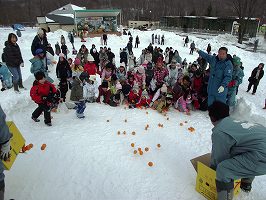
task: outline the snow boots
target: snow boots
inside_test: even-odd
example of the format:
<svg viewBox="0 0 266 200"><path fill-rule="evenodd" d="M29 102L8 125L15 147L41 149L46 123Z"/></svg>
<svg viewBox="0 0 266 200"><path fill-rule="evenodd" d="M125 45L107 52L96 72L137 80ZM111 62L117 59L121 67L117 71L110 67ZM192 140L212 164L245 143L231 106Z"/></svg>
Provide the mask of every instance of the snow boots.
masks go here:
<svg viewBox="0 0 266 200"><path fill-rule="evenodd" d="M24 87L21 79L19 79L18 84L19 88L22 89L26 90L26 88Z"/></svg>
<svg viewBox="0 0 266 200"><path fill-rule="evenodd" d="M228 183L223 182L216 180L216 186L217 190L218 200L233 200L234 190L234 182L232 181Z"/></svg>
<svg viewBox="0 0 266 200"><path fill-rule="evenodd" d="M19 95L20 92L18 88L19 87L17 83L15 83L13 84L15 93L18 93Z"/></svg>
<svg viewBox="0 0 266 200"><path fill-rule="evenodd" d="M252 187L252 183L254 179L254 177L250 178L243 178L241 179L241 183L240 187L242 190L243 191L249 193L251 191Z"/></svg>

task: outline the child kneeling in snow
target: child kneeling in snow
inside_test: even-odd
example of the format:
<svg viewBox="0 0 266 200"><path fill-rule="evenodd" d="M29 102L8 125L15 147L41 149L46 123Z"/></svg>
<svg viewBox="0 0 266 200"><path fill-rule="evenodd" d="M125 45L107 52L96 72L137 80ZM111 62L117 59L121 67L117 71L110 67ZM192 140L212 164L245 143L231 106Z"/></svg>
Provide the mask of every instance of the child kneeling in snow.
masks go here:
<svg viewBox="0 0 266 200"><path fill-rule="evenodd" d="M86 101L87 102L91 103L95 102L98 96L98 89L96 80L96 76L94 75L90 75L88 81L87 80L83 88L84 97Z"/></svg>
<svg viewBox="0 0 266 200"><path fill-rule="evenodd" d="M71 91L70 100L74 101L76 105L76 116L79 118L85 118L84 113L86 106L85 100L83 94L83 89L86 79L86 78L82 80L79 78L81 77L73 76L73 79Z"/></svg>
<svg viewBox="0 0 266 200"><path fill-rule="evenodd" d="M137 103L140 101L141 95L141 90L140 90L138 85L136 84L135 84L132 89L129 93L128 98L129 108L135 108Z"/></svg>
<svg viewBox="0 0 266 200"><path fill-rule="evenodd" d="M172 104L173 97L172 94L168 94L165 96L163 95L160 99L154 102L153 107L155 109L160 113L166 112L170 109L169 108Z"/></svg>
<svg viewBox="0 0 266 200"><path fill-rule="evenodd" d="M108 85L108 83L105 79L99 87L98 86L99 93L98 97L96 101L96 102L101 103L110 104L110 99L111 93L110 89Z"/></svg>
<svg viewBox="0 0 266 200"><path fill-rule="evenodd" d="M140 100L136 105L137 108L141 108L143 107L148 108L151 102L150 96L149 96L147 91L145 89L142 93Z"/></svg>
<svg viewBox="0 0 266 200"><path fill-rule="evenodd" d="M43 111L44 113L44 121L47 126L52 126L51 121L51 110L53 107L52 103L55 100L57 93L55 86L46 80L44 72L39 71L34 74L36 80L33 83L33 85L30 91L30 95L32 99L38 106L32 114L32 119L36 122L41 121L37 118L42 114Z"/></svg>
<svg viewBox="0 0 266 200"><path fill-rule="evenodd" d="M191 96L190 91L186 91L177 101L174 106L177 109L181 112L185 112L188 115L190 115L190 110L194 109L193 108L193 104L192 103L193 101Z"/></svg>
<svg viewBox="0 0 266 200"><path fill-rule="evenodd" d="M9 70L7 66L2 63L0 63L0 79L2 83L2 87L1 91L3 91L7 89L10 89L11 88L13 84L12 83L12 74Z"/></svg>

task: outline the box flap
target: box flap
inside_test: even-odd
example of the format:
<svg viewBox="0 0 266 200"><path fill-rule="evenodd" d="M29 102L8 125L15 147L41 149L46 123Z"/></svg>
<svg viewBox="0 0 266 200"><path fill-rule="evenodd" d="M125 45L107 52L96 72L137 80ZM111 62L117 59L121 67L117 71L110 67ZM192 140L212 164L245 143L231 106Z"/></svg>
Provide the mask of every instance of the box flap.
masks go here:
<svg viewBox="0 0 266 200"><path fill-rule="evenodd" d="M197 163L198 161L206 165L206 166L210 166L211 153L206 153L208 154L205 154L201 156L194 158L190 160L195 170L197 171Z"/></svg>

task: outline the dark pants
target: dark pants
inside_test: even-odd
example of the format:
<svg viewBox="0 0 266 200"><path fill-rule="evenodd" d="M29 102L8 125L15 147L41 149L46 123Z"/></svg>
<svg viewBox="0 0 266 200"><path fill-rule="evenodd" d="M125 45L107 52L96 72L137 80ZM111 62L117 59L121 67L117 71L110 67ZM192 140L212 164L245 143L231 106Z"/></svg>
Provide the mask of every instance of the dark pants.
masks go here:
<svg viewBox="0 0 266 200"><path fill-rule="evenodd" d="M138 43L135 43L135 48L138 48Z"/></svg>
<svg viewBox="0 0 266 200"><path fill-rule="evenodd" d="M13 75L12 80L13 80L13 84L18 84L20 80L22 80L21 68L19 67L8 67L8 68L12 74Z"/></svg>
<svg viewBox="0 0 266 200"><path fill-rule="evenodd" d="M42 104L38 104L38 106L32 114L32 117L37 119L42 113L43 111L44 113L44 122L47 123L51 123L51 117L50 108L46 105Z"/></svg>
<svg viewBox="0 0 266 200"><path fill-rule="evenodd" d="M255 82L250 81L252 82L249 82L248 88L248 92L251 88L253 84L253 92L251 92L255 94L258 86L259 85L258 81L253 81Z"/></svg>
<svg viewBox="0 0 266 200"><path fill-rule="evenodd" d="M0 183L0 200L4 200L5 187L5 183L3 179Z"/></svg>
<svg viewBox="0 0 266 200"><path fill-rule="evenodd" d="M107 40L102 40L104 41L104 45L107 45Z"/></svg>

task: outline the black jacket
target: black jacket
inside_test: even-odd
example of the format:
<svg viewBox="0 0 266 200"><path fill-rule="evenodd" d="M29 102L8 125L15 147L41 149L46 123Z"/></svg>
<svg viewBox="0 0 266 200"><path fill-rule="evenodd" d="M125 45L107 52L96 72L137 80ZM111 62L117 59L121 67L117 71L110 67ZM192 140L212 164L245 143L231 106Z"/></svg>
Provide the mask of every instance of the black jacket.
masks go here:
<svg viewBox="0 0 266 200"><path fill-rule="evenodd" d="M260 67L255 67L257 68L253 69L252 73L250 78L252 78L248 80L250 81L251 79L251 82L254 81L260 81L260 79L264 76L264 72L263 67L260 71L260 73L258 79L259 80L256 80L256 77L255 79L258 70L259 68Z"/></svg>
<svg viewBox="0 0 266 200"><path fill-rule="evenodd" d="M18 45L17 44L13 44L7 41L5 43L5 47L3 51L2 57L2 61L5 62L8 67L19 67L22 62L23 64L23 61L20 49Z"/></svg>
<svg viewBox="0 0 266 200"><path fill-rule="evenodd" d="M57 78L65 79L73 77L72 76L72 71L69 65L69 64L65 58L64 61L59 61L56 68L56 72Z"/></svg>
<svg viewBox="0 0 266 200"><path fill-rule="evenodd" d="M115 54L112 52L107 52L108 60L111 62L113 62L114 57L115 59Z"/></svg>
<svg viewBox="0 0 266 200"><path fill-rule="evenodd" d="M35 51L38 49L42 49L44 51L44 55L45 54L47 50L48 42L46 37L43 37L42 39L37 35L36 35L32 43L31 47L32 55L36 56L35 55Z"/></svg>

